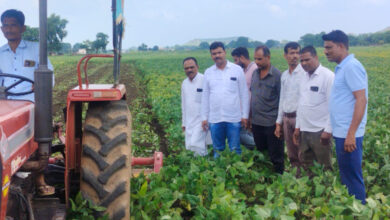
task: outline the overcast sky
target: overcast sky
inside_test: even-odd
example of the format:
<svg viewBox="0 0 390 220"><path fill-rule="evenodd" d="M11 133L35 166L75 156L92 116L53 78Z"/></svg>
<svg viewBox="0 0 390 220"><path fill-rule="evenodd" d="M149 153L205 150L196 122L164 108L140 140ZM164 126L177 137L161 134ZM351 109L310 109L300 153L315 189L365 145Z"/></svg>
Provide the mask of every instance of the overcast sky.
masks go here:
<svg viewBox="0 0 390 220"><path fill-rule="evenodd" d="M366 33L375 32L390 26L390 0L125 0L125 13L126 25L125 36L122 47L127 48L145 43L151 47L155 45L162 46L172 46L176 44L183 44L195 38L213 38L239 36L246 36L255 40L265 41L269 39L284 40L299 40L299 37L307 33L315 33L340 29L348 33ZM48 0L48 14L54 13L69 21L66 27L68 34L64 41L72 44L86 40L94 40L97 32L102 32L111 35L111 0ZM38 0L0 0L0 7L1 13L7 9L13 8L23 11L26 17L26 25L38 27ZM0 44L4 44L7 40L1 35Z"/></svg>

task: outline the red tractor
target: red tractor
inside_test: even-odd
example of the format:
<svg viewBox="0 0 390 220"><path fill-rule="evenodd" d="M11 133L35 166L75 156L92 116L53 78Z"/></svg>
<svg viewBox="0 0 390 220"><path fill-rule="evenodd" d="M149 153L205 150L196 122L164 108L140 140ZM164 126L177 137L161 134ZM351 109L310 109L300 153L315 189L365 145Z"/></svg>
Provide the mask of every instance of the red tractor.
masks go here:
<svg viewBox="0 0 390 220"><path fill-rule="evenodd" d="M69 202L69 197L80 191L85 199L90 200L93 204L105 207L110 219L130 219L130 182L132 165L154 165L154 172L158 172L162 166L163 154L157 151L152 158L131 158L131 117L126 100L126 87L118 82L119 74L121 43L123 28L123 0L112 0L114 48L113 55L88 55L82 58L77 66L78 76L78 86L68 92L66 117L66 139L60 136L63 144L52 146L53 133L52 114L52 71L47 68L47 0L40 0L40 64L34 75L34 81L17 75L0 73L0 77L9 77L16 78L18 83L28 81L33 84L34 92L35 102L5 99L11 94L10 90L15 84L0 88L0 176L2 182L2 190L0 202L0 219L40 219L65 219L65 210ZM87 74L88 61L94 57L108 57L114 59L114 84L89 84ZM38 197L36 193L36 185L34 180L42 171L45 175L45 179L48 184L56 186L56 194L51 197ZM61 152L63 160L49 157L56 152ZM85 75L83 84L81 74L81 68L82 64ZM58 134L61 129L57 127Z"/></svg>

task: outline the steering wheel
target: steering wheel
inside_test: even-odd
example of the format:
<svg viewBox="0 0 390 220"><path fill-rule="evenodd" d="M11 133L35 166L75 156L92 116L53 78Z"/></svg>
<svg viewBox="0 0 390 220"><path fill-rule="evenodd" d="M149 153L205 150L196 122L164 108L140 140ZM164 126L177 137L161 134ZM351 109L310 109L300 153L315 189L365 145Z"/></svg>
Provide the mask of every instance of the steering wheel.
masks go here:
<svg viewBox="0 0 390 220"><path fill-rule="evenodd" d="M0 72L0 77L19 79L17 81L12 84L8 86L0 86L3 87L0 92L1 92L5 93L5 97L12 96L20 96L30 94L34 92L33 89L34 81L26 77L18 75L13 74L1 73ZM9 92L9 90L23 82L26 82L31 83L31 90L30 90L23 92Z"/></svg>

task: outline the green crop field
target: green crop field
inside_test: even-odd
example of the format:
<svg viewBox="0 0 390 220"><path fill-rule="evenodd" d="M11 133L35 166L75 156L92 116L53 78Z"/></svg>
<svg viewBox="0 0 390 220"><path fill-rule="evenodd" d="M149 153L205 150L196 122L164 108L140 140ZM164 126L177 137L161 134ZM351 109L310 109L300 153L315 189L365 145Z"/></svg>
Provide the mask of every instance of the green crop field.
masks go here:
<svg viewBox="0 0 390 220"><path fill-rule="evenodd" d="M154 150L161 150L167 155L164 159L164 166L160 174L153 174L147 177L141 175L131 180L131 215L133 219L311 219L390 219L390 45L380 47L356 47L350 49L366 68L369 79L368 120L364 142L363 173L367 191L367 204L363 205L348 194L347 190L340 181L336 159L333 159L334 171L323 172L320 166L316 165L312 170L316 175L313 179L303 178L295 179L295 170L291 170L282 175L276 175L271 170L272 165L266 155L255 151L243 150L242 157L227 152L216 160L211 157L194 157L191 153L184 150L184 139L181 129L180 86L185 76L182 67L182 59L191 55L197 58L202 72L213 63L207 51L177 52L133 52L122 56L121 82L126 84L128 101L133 120L132 140L133 144L133 155L140 156L150 155ZM56 84L54 91L54 114L57 121L61 120L66 101L66 91L77 85L76 76L76 63L80 57L57 56L50 58L55 68ZM88 73L91 83L112 82L111 73L112 66L108 60L96 60L91 62ZM287 68L282 49L271 50L271 62L282 72ZM323 50L319 48L320 62L332 70L335 65L327 62L323 54ZM229 60L231 51L227 51Z"/></svg>

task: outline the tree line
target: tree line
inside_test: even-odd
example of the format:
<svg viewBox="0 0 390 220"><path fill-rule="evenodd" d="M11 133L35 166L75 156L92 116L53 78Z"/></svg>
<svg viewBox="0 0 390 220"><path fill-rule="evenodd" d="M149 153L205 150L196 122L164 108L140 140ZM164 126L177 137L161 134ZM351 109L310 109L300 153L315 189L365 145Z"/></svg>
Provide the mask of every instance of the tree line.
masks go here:
<svg viewBox="0 0 390 220"><path fill-rule="evenodd" d="M97 33L95 41L86 40L82 42L73 44L73 48L70 43L64 43L63 40L67 35L66 24L67 26L68 21L55 14L51 14L48 18L48 51L52 54L65 54L76 53L80 51L80 49L85 49L85 53L105 53L107 44L109 43L108 39L108 35L101 32ZM381 32L361 34L357 35L349 34L349 42L351 46L368 46L375 45L390 44L390 30ZM270 48L279 48L284 46L289 41L281 41L270 39L265 42L257 41L250 41L248 37L241 36L225 45L228 48L234 48L241 47L254 48L260 45L265 45ZM317 34L313 34L309 33L301 36L298 42L303 46L312 45L315 47L323 46L322 36L326 32L322 32ZM33 41L39 41L39 28L26 26L26 30L23 35L23 39ZM174 50L191 50L208 49L210 45L205 40L197 46L175 45L174 47L168 48ZM152 47L148 47L144 42L137 49L140 51L157 51L161 49L156 45Z"/></svg>
<svg viewBox="0 0 390 220"><path fill-rule="evenodd" d="M70 43L64 43L63 40L67 35L66 26L68 22L66 19L62 19L59 15L51 14L48 18L47 22L48 30L48 49L49 53L54 54L64 54L77 53L81 49L85 49L87 53L106 53L106 47L109 42L108 40L109 36L106 34L100 32L96 34L96 38L94 41L86 40L80 43L77 43L72 46ZM26 26L26 30L23 35L23 40L35 41L39 41L39 28Z"/></svg>
<svg viewBox="0 0 390 220"><path fill-rule="evenodd" d="M349 34L349 46L370 46L375 45L390 44L390 29L389 31L361 34L357 35ZM241 36L234 40L226 44L226 48L233 48L242 47L251 48L255 48L260 45L265 45L269 48L279 48L283 47L289 41L281 41L270 39L265 42L257 41L250 41L248 37ZM315 47L323 47L323 42L322 37L326 32L321 32L317 34L313 34L309 33L301 36L298 42L303 46L311 45ZM176 45L169 49L178 50L196 50L209 49L209 43L203 40L198 46ZM137 48L140 51L152 50L147 48L146 44L143 43L142 45Z"/></svg>

